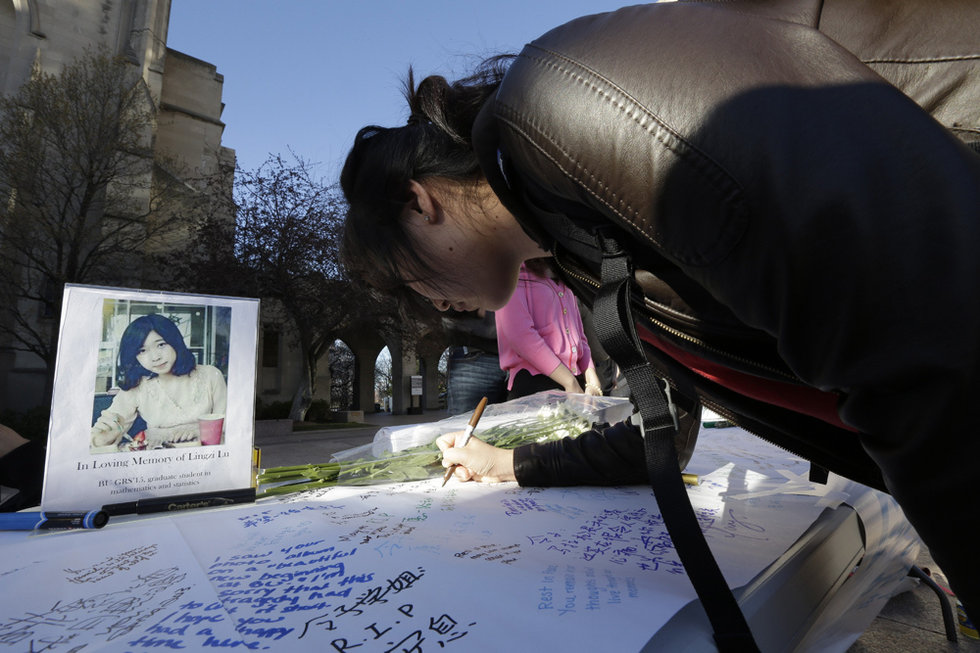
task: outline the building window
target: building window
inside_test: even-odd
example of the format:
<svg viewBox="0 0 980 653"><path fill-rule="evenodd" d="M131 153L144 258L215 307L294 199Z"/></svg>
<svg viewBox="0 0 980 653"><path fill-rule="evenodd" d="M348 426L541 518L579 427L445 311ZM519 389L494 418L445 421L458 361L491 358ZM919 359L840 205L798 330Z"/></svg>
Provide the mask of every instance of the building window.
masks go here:
<svg viewBox="0 0 980 653"><path fill-rule="evenodd" d="M280 334L277 330L267 328L263 329L262 350L262 366L266 368L275 368L279 367Z"/></svg>

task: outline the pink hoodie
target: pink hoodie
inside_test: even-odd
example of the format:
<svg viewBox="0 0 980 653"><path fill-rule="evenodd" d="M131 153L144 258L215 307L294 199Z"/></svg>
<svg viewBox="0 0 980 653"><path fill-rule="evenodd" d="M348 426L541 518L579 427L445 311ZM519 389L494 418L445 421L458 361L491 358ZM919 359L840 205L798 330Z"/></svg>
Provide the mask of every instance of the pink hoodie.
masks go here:
<svg viewBox="0 0 980 653"><path fill-rule="evenodd" d="M500 367L509 372L508 389L512 387L515 376L523 368L533 375L550 375L562 362L576 377L593 366L590 351L576 299L570 290L560 281L539 277L530 272L522 264L517 287L508 304L495 312Z"/></svg>

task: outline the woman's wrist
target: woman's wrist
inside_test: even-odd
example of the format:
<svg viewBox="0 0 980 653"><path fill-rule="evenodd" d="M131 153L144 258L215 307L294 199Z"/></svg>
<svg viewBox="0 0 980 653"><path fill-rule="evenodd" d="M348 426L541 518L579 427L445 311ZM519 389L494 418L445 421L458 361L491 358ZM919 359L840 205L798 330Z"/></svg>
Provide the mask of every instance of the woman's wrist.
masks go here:
<svg viewBox="0 0 980 653"><path fill-rule="evenodd" d="M497 453L494 475L497 482L516 481L514 454L514 450L502 450Z"/></svg>
<svg viewBox="0 0 980 653"><path fill-rule="evenodd" d="M560 364L552 373L547 376L560 386L567 392L583 392L577 378L566 366Z"/></svg>

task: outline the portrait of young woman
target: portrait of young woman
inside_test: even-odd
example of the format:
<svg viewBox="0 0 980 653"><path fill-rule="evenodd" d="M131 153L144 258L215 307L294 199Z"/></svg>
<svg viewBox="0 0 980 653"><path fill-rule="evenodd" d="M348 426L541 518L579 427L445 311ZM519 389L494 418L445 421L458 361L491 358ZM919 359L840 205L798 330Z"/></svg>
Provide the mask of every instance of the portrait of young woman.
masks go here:
<svg viewBox="0 0 980 653"><path fill-rule="evenodd" d="M100 377L99 385L110 386L106 392L97 393L91 431L91 447L98 452L163 448L201 443L199 420L203 417L218 420L225 414L227 399L227 383L225 373L218 367L223 363L227 367L227 339L219 337L222 310L208 310L204 307L191 307L168 316L160 313L140 315L127 324L118 339L112 377ZM109 331L120 322L117 312L110 322ZM184 334L177 322L184 326Z"/></svg>

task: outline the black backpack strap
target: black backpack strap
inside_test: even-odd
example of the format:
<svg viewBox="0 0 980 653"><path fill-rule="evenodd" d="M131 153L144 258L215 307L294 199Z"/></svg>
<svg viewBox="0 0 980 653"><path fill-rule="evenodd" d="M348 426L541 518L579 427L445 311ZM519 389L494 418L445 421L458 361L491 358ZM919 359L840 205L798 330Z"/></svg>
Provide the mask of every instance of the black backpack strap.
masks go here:
<svg viewBox="0 0 980 653"><path fill-rule="evenodd" d="M611 238L599 233L599 243L602 249L601 284L593 306L595 328L603 348L619 365L628 381L634 406L640 412L649 478L668 533L706 612L713 629L715 642L721 652L759 651L746 621L704 538L682 479L675 446L676 416L672 404L647 361L637 335L631 313L633 270L628 254Z"/></svg>

